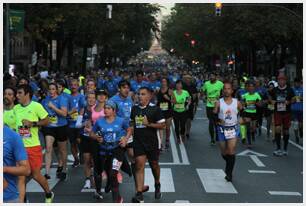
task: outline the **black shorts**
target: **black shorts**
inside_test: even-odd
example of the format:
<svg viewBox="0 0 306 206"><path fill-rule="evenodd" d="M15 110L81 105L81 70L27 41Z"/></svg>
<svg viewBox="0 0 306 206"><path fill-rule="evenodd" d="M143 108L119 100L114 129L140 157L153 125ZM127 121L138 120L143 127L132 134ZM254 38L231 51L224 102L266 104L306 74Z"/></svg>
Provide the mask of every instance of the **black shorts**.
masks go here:
<svg viewBox="0 0 306 206"><path fill-rule="evenodd" d="M91 137L81 135L81 139L80 148L83 154L84 153L91 153L91 155L94 151L94 142L92 141L95 141L89 138Z"/></svg>
<svg viewBox="0 0 306 206"><path fill-rule="evenodd" d="M70 128L70 127L67 129L70 143L76 143L78 138L80 138L80 135L81 129L77 128Z"/></svg>
<svg viewBox="0 0 306 206"><path fill-rule="evenodd" d="M166 119L172 118L173 116L173 111L172 110L168 110L166 111L162 111L163 117Z"/></svg>
<svg viewBox="0 0 306 206"><path fill-rule="evenodd" d="M208 119L215 120L216 122L217 118L217 113L216 115L213 111L214 107L206 107L206 111L207 117Z"/></svg>
<svg viewBox="0 0 306 206"><path fill-rule="evenodd" d="M147 159L150 161L158 161L159 159L159 152L158 148L154 149L146 149L143 145L135 143L133 148L134 152L134 157L136 158L138 156L146 155Z"/></svg>
<svg viewBox="0 0 306 206"><path fill-rule="evenodd" d="M242 117L249 118L253 121L255 121L259 118L258 117L257 113L253 113L245 112L245 110L242 114Z"/></svg>
<svg viewBox="0 0 306 206"><path fill-rule="evenodd" d="M66 126L56 127L43 127L42 131L44 136L50 136L54 137L56 141L63 142L67 140L67 126L65 125Z"/></svg>

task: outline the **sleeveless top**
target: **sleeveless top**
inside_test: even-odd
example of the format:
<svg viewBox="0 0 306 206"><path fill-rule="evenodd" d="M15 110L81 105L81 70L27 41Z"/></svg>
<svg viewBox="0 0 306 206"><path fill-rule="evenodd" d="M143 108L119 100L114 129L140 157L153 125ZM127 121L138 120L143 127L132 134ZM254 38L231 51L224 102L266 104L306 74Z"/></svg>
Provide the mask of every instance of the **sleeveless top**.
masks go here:
<svg viewBox="0 0 306 206"><path fill-rule="evenodd" d="M105 116L104 111L104 109L103 109L99 112L95 111L95 107L97 107L96 106L92 107L92 112L91 110L92 114L92 120L94 125L98 119L104 117Z"/></svg>
<svg viewBox="0 0 306 206"><path fill-rule="evenodd" d="M236 98L232 98L232 102L230 105L225 102L223 97L219 100L220 104L220 109L218 114L218 118L224 122L224 126L234 126L238 124L238 102Z"/></svg>

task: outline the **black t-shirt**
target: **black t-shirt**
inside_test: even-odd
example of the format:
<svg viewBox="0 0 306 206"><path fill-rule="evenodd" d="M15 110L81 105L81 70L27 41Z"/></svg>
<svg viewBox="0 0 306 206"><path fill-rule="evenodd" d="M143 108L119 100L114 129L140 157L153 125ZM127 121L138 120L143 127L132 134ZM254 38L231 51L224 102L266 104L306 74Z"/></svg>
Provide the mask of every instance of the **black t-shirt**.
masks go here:
<svg viewBox="0 0 306 206"><path fill-rule="evenodd" d="M292 89L289 87L287 85L285 89L281 89L278 87L274 88L271 94L272 100L276 101L275 106L275 111L278 112L284 113L286 112L290 112L291 110L291 104L286 105L286 100L289 101L294 97L294 93Z"/></svg>
<svg viewBox="0 0 306 206"><path fill-rule="evenodd" d="M163 111L167 111L171 110L172 106L171 108L171 101L168 100L164 98L164 95L168 95L166 96L171 99L171 95L169 93L169 88L163 93L160 89L156 96L157 96L157 106Z"/></svg>
<svg viewBox="0 0 306 206"><path fill-rule="evenodd" d="M140 144L143 145L146 149L151 150L156 149L158 148L158 144L157 129L151 127L147 127L142 124L144 116L147 116L149 123L161 123L165 121L164 117L163 117L161 109L157 106L151 103L148 103L150 104L143 108L139 105L135 105L132 107L131 116L131 122L133 126L134 124L134 131L133 140L136 146Z"/></svg>
<svg viewBox="0 0 306 206"><path fill-rule="evenodd" d="M185 83L183 83L183 89L187 91L188 91L189 95L190 94L192 102L191 101L192 105L196 100L198 98L195 98L194 100L193 95L198 93L196 86L197 85L190 83L192 84L188 85Z"/></svg>

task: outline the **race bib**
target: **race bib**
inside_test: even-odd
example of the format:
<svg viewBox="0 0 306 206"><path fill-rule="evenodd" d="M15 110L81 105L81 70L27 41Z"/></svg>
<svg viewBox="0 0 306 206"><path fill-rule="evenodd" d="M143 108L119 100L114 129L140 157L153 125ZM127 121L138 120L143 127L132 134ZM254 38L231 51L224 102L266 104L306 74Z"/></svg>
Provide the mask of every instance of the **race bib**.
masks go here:
<svg viewBox="0 0 306 206"><path fill-rule="evenodd" d="M268 109L270 110L274 110L274 105L272 104L268 104Z"/></svg>
<svg viewBox="0 0 306 206"><path fill-rule="evenodd" d="M105 143L106 142L115 142L116 140L116 133L106 133L104 136Z"/></svg>
<svg viewBox="0 0 306 206"><path fill-rule="evenodd" d="M122 164L122 162L117 160L116 158L113 159L112 168L114 170L119 171L120 168Z"/></svg>
<svg viewBox="0 0 306 206"><path fill-rule="evenodd" d="M58 121L58 120L57 116L53 115L55 116L49 116L50 124L51 125L57 125Z"/></svg>
<svg viewBox="0 0 306 206"><path fill-rule="evenodd" d="M299 96L294 97L296 98L296 101L297 103L301 102L301 97Z"/></svg>
<svg viewBox="0 0 306 206"><path fill-rule="evenodd" d="M224 129L224 133L225 139L231 139L236 138L236 131L234 127L232 128Z"/></svg>
<svg viewBox="0 0 306 206"><path fill-rule="evenodd" d="M29 127L20 126L18 129L18 132L20 135L21 136L24 138L30 138L31 136L31 132Z"/></svg>
<svg viewBox="0 0 306 206"><path fill-rule="evenodd" d="M72 120L76 121L78 117L78 112L74 112L76 113L72 113L71 116Z"/></svg>
<svg viewBox="0 0 306 206"><path fill-rule="evenodd" d="M136 128L144 128L147 126L143 125L144 117L145 116L140 115L135 117Z"/></svg>
<svg viewBox="0 0 306 206"><path fill-rule="evenodd" d="M128 142L128 144L133 142L133 136L131 134L130 139L129 137L127 144Z"/></svg>
<svg viewBox="0 0 306 206"><path fill-rule="evenodd" d="M175 104L175 109L185 109L185 104L183 103L179 103L181 104Z"/></svg>
<svg viewBox="0 0 306 206"><path fill-rule="evenodd" d="M168 102L161 102L160 105L160 109L163 111L167 111L168 109Z"/></svg>
<svg viewBox="0 0 306 206"><path fill-rule="evenodd" d="M286 103L284 102L278 102L277 105L277 111L282 112L282 111L286 111Z"/></svg>

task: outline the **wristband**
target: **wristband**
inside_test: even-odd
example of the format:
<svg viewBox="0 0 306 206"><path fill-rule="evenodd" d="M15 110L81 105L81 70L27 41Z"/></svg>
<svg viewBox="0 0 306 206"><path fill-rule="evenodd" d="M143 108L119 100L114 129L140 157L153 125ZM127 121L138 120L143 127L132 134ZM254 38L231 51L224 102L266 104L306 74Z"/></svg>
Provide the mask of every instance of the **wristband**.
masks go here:
<svg viewBox="0 0 306 206"><path fill-rule="evenodd" d="M32 122L32 127L37 127L38 125L38 123L36 122Z"/></svg>

